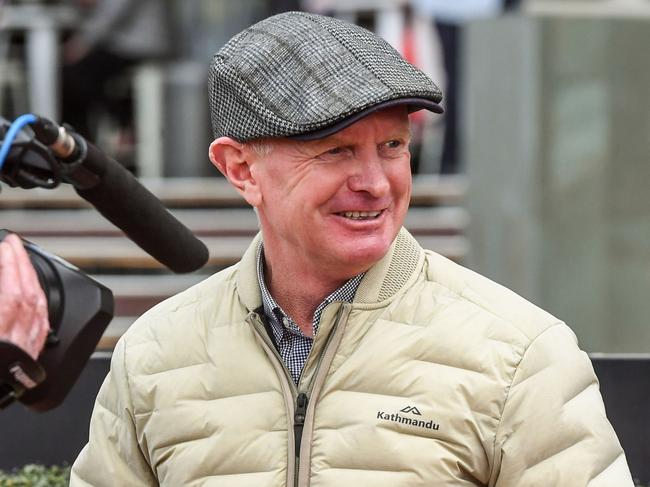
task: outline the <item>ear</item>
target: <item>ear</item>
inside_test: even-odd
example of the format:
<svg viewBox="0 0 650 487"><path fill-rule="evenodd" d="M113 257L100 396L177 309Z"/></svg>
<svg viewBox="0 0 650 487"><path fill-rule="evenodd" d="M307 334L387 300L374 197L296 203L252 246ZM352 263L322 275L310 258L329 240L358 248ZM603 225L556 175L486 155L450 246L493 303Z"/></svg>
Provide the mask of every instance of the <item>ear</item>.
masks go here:
<svg viewBox="0 0 650 487"><path fill-rule="evenodd" d="M245 149L245 145L229 137L220 137L212 142L209 149L209 159L226 178L230 183L244 198L248 203L255 207L259 206L261 199L260 188L252 174L251 169L251 152Z"/></svg>

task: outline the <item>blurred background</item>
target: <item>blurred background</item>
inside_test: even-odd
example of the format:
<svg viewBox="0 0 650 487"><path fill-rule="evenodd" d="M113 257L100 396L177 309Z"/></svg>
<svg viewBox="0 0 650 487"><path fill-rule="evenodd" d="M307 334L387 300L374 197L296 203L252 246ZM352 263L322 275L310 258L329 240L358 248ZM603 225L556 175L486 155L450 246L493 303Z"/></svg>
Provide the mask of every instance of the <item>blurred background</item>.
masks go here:
<svg viewBox="0 0 650 487"><path fill-rule="evenodd" d="M39 191L4 187L0 199L0 223L78 265L114 290L117 314L98 349L107 353L136 316L157 302L237 260L257 229L254 215L224 183L206 157L210 138L206 82L210 58L231 36L257 20L286 10L302 10L340 17L378 32L410 61L428 73L444 91L445 116L415 113L413 147L414 195L406 226L423 244L507 286L567 322L593 360L604 388L613 396L628 395L624 406L608 405L608 412L622 416L615 427L631 438L650 437L647 413L650 399L650 169L650 0L122 0L0 1L0 115L10 120L27 111L69 123L135 174L208 245L212 257L206 268L189 275L173 275L142 253L66 188ZM650 483L650 448L641 438L627 453L638 477Z"/></svg>

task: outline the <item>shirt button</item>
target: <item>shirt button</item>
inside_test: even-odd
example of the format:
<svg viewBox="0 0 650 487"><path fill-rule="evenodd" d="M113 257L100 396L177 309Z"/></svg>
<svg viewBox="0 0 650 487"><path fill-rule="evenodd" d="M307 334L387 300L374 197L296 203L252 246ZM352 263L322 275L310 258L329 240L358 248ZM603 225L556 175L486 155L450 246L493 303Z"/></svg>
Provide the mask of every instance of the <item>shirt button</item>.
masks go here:
<svg viewBox="0 0 650 487"><path fill-rule="evenodd" d="M282 321L284 325L288 327L289 325L289 321L287 317L283 317Z"/></svg>

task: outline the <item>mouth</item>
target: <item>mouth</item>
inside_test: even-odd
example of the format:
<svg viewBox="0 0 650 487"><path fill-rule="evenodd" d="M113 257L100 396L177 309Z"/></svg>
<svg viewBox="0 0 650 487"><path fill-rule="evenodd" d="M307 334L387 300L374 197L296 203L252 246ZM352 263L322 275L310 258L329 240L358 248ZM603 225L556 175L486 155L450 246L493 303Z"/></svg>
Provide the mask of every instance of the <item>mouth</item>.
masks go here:
<svg viewBox="0 0 650 487"><path fill-rule="evenodd" d="M384 210L377 210L375 211L347 211L335 213L338 215L347 219L358 221L371 220L377 219L383 214Z"/></svg>

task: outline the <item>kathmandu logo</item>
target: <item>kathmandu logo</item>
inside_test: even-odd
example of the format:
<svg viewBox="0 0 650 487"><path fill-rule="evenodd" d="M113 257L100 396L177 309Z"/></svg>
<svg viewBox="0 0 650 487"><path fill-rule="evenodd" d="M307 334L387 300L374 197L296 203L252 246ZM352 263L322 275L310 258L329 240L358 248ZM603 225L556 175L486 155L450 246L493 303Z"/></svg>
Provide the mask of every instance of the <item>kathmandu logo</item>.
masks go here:
<svg viewBox="0 0 650 487"><path fill-rule="evenodd" d="M400 412L409 413L411 413L415 415L421 416L421 414L417 408L416 407L408 406L400 410Z"/></svg>
<svg viewBox="0 0 650 487"><path fill-rule="evenodd" d="M390 413L378 410L376 418L385 421L387 421L414 426L431 430L439 430L439 424L433 422L433 420L425 420L403 416L398 413ZM405 406L400 412L417 416L422 416L421 412L414 406Z"/></svg>

